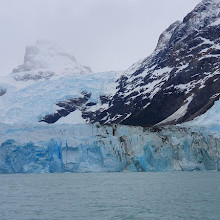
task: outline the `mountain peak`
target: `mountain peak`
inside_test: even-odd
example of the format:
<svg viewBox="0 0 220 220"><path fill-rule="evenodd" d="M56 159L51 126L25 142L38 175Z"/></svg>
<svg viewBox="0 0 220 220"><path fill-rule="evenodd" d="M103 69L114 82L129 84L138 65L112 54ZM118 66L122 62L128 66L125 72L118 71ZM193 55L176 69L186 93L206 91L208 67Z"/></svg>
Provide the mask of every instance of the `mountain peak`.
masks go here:
<svg viewBox="0 0 220 220"><path fill-rule="evenodd" d="M195 9L186 16L183 21L183 24L189 23L190 26L195 28L196 26L199 27L203 27L209 25L213 22L220 17L220 0L204 0L196 6Z"/></svg>
<svg viewBox="0 0 220 220"><path fill-rule="evenodd" d="M19 80L23 81L32 80L47 79L53 76L60 76L68 74L86 74L91 73L91 69L88 67L80 65L76 60L74 56L66 52L55 43L50 41L44 40L38 40L34 46L27 46L24 58L24 63L13 70L11 74L15 79L19 81Z"/></svg>
<svg viewBox="0 0 220 220"><path fill-rule="evenodd" d="M189 121L202 114L212 107L215 101L219 100L220 96L220 4L220 0L205 0L196 6L194 10L185 17L182 22L176 22L161 34L156 48L152 54L148 57L131 66L121 77L118 81L117 91L112 100L109 108L99 114L93 121L100 121L105 124L112 123L116 123L145 126L163 124L176 124Z"/></svg>

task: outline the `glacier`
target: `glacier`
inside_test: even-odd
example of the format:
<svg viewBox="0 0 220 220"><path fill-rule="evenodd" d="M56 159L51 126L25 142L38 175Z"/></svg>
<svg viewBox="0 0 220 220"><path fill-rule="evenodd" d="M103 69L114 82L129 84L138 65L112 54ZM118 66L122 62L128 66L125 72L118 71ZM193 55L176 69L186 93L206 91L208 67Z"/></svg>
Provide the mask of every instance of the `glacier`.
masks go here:
<svg viewBox="0 0 220 220"><path fill-rule="evenodd" d="M209 110L200 116L195 118L194 120L188 122L181 125L181 126L190 127L194 130L203 133L203 134L208 133L217 138L220 138L220 100L219 100L214 103L214 104Z"/></svg>
<svg viewBox="0 0 220 220"><path fill-rule="evenodd" d="M102 126L99 124L61 125L20 125L0 124L0 173L43 173L66 172L146 172L173 171L220 170L220 139L208 134L205 135L199 132L195 132L189 128L176 126L153 127L149 128L118 125L108 125Z"/></svg>
<svg viewBox="0 0 220 220"><path fill-rule="evenodd" d="M88 101L78 110L81 114L76 115L75 112L70 113L71 120L64 120L71 124L77 124L83 111L88 111L93 112L100 108L104 108L106 106L101 104L100 96L104 95L111 96L115 91L116 84L115 82L121 73L122 72L110 71L109 72L86 74L78 74L62 76L48 80L42 80L35 82L14 82L10 77L0 78L0 94L1 90L6 92L0 97L0 122L10 124L38 123L45 115L52 114L61 108L55 104L59 102L67 100L71 98L81 98L83 93L85 92L91 95ZM65 116L56 122L61 124L65 118ZM94 103L94 106L88 106L87 103ZM75 114L76 118L71 114Z"/></svg>

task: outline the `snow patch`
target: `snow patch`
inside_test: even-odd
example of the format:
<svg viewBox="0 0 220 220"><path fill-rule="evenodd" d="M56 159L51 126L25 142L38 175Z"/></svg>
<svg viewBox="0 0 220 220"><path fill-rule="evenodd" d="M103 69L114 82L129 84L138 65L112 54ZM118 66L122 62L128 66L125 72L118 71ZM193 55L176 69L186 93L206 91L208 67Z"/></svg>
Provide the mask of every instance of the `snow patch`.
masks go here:
<svg viewBox="0 0 220 220"><path fill-rule="evenodd" d="M82 113L80 110L74 110L76 111L72 112L65 117L60 118L55 124L85 124L86 120L84 118L83 120Z"/></svg>
<svg viewBox="0 0 220 220"><path fill-rule="evenodd" d="M174 121L176 121L185 115L187 112L188 107L192 100L193 100L194 94L192 94L192 95L188 97L182 106L175 112L170 116L164 120L157 124L159 125Z"/></svg>

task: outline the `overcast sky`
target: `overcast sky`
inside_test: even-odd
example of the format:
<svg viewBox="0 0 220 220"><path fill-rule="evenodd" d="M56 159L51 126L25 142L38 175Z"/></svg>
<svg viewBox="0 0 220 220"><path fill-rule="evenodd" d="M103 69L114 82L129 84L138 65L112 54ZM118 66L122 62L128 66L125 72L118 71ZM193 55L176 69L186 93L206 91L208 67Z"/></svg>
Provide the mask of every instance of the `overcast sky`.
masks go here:
<svg viewBox="0 0 220 220"><path fill-rule="evenodd" d="M9 74L13 68L20 64L22 64L26 45L34 45L37 39L44 39L54 41L66 50L74 55L78 61L91 67L94 72L100 71L117 70L122 70L126 69L136 61L149 55L155 47L159 36L169 25L177 20L182 20L185 15L193 9L201 0L0 0L0 75Z"/></svg>

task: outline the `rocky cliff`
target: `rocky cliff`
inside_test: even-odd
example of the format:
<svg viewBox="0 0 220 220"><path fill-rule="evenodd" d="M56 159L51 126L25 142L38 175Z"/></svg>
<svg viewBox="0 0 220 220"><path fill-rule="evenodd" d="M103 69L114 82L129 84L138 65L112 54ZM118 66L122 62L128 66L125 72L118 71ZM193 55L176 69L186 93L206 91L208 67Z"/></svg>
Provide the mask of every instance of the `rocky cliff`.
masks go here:
<svg viewBox="0 0 220 220"><path fill-rule="evenodd" d="M204 113L213 106L214 102L218 100L220 96L220 0L203 0L197 7L184 18L183 22L176 22L169 27L160 37L158 44L152 55L131 66L121 77L118 81L117 91L113 97L109 108L101 112L97 112L98 116L92 119L91 122L98 121L105 123L118 123L130 125L137 125L146 126L158 124L175 124L185 122L191 120Z"/></svg>

